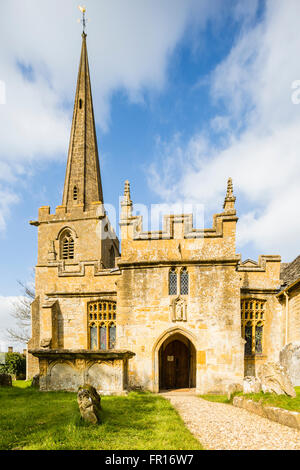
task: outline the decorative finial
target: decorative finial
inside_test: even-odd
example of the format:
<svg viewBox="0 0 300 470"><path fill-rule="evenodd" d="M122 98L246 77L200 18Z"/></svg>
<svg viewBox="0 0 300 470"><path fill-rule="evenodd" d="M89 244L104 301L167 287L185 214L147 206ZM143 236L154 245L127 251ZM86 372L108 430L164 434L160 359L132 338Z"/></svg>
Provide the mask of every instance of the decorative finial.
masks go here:
<svg viewBox="0 0 300 470"><path fill-rule="evenodd" d="M228 180L227 187L227 191L225 199L223 208L226 210L234 210L234 204L236 200L236 199L233 192L233 185L232 178L229 178Z"/></svg>
<svg viewBox="0 0 300 470"><path fill-rule="evenodd" d="M88 19L86 19L86 8L85 6L81 6L79 5L78 7L82 14L82 18L83 19L79 20L83 26L83 35L86 35L85 29L86 31L86 25L88 21Z"/></svg>
<svg viewBox="0 0 300 470"><path fill-rule="evenodd" d="M122 201L121 202L121 220L125 220L132 217L132 213L133 205L131 200L130 189L130 184L128 180L126 182L125 180L124 196Z"/></svg>
<svg viewBox="0 0 300 470"><path fill-rule="evenodd" d="M232 178L229 178L228 180L227 187L227 191L226 198L234 197L233 192L233 187Z"/></svg>
<svg viewBox="0 0 300 470"><path fill-rule="evenodd" d="M129 202L131 202L130 189L130 183L127 179L125 182L124 195L124 201Z"/></svg>

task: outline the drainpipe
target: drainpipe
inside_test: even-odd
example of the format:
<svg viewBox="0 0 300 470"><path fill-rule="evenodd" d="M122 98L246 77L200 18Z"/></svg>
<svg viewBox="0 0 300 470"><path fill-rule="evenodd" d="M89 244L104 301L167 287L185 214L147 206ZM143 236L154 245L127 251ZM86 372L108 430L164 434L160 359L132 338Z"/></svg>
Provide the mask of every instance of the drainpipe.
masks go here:
<svg viewBox="0 0 300 470"><path fill-rule="evenodd" d="M284 291L285 299L286 310L285 314L286 318L285 337L285 346L288 342L288 330L289 312L289 297L287 293L285 292Z"/></svg>

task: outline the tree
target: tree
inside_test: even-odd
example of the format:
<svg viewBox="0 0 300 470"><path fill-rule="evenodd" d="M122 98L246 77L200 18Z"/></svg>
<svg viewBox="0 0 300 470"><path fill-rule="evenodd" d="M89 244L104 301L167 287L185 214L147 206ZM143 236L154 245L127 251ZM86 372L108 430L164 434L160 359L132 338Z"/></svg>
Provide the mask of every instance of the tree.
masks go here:
<svg viewBox="0 0 300 470"><path fill-rule="evenodd" d="M22 355L19 353L6 353L6 358L5 356L6 361L5 364L0 366L0 373L5 373L17 376L21 375L26 373L26 358Z"/></svg>
<svg viewBox="0 0 300 470"><path fill-rule="evenodd" d="M31 304L35 298L35 293L33 288L19 281L18 282L22 289L23 295L16 300L13 305L13 310L11 315L15 320L16 328L7 329L7 335L10 341L14 343L27 343L31 336Z"/></svg>

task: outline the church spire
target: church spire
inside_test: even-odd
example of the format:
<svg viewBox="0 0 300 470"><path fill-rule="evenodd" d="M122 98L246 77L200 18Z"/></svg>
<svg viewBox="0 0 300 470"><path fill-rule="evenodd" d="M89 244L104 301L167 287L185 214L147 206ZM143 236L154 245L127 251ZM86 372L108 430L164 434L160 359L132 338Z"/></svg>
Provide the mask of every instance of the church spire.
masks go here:
<svg viewBox="0 0 300 470"><path fill-rule="evenodd" d="M78 205L83 206L84 210L88 210L93 202L103 202L103 196L101 180L95 123L91 87L86 38L87 34L83 30L82 37L82 46L74 108L69 150L63 197L63 204L68 210L73 207Z"/></svg>

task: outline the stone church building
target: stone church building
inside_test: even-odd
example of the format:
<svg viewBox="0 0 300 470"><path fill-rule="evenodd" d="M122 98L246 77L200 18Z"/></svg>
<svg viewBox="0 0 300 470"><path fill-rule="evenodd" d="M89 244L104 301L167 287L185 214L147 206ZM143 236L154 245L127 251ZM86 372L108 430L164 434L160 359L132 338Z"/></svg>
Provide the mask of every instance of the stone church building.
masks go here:
<svg viewBox="0 0 300 470"><path fill-rule="evenodd" d="M49 206L39 208L38 220L30 223L38 228L38 256L36 270L36 297L32 305L32 337L28 345L28 379L39 373L41 390L74 390L87 381L104 394L122 394L131 389L139 388L157 392L164 389L195 388L199 393L224 392L229 383L242 383L244 375L255 375L258 366L268 360L278 361L281 349L290 342L300 340L300 257L290 264L282 264L280 256L260 256L259 261L241 261L241 256L236 253L236 226L238 221L232 182L229 178L223 209L213 217L212 228L201 230L194 227L192 214L165 215L162 231L144 232L142 216L134 216L129 182L126 182L120 217L121 244L108 219L104 206L85 32L83 33L81 54L62 204L51 214Z"/></svg>

